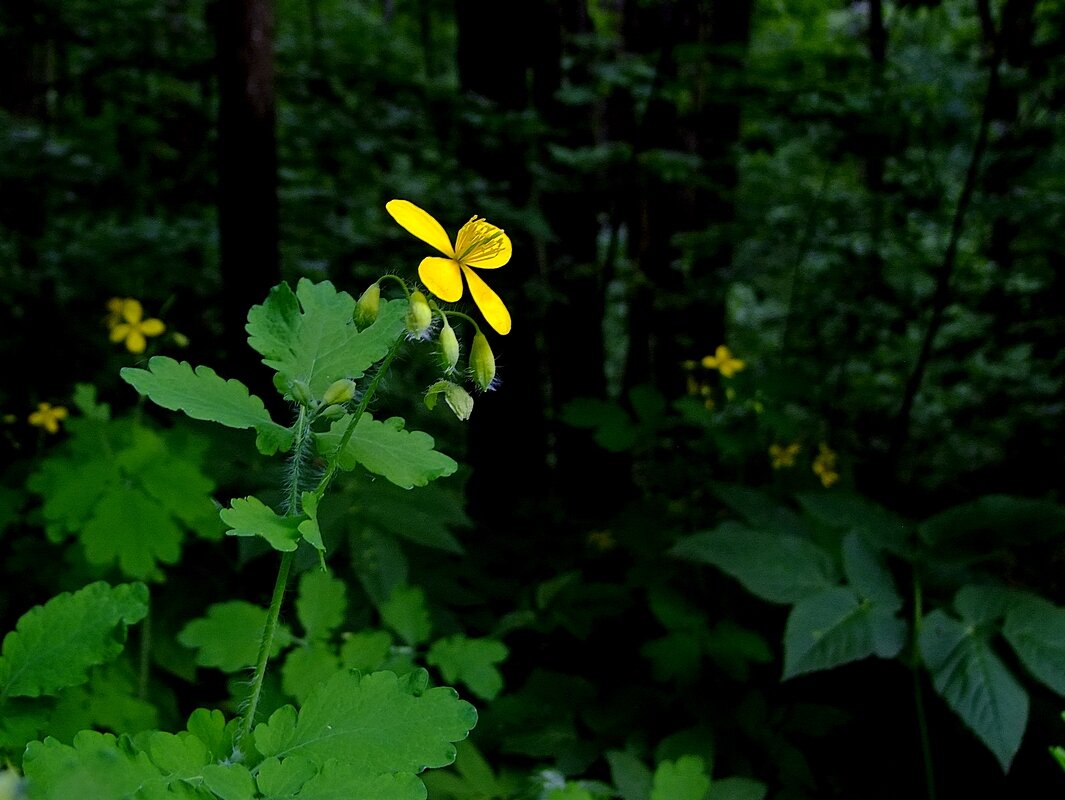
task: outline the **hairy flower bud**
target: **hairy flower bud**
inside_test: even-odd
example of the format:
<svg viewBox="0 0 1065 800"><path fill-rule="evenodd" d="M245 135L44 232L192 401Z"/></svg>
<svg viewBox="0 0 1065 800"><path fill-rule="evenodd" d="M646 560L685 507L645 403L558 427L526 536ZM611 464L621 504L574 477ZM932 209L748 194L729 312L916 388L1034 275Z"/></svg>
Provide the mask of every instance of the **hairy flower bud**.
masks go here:
<svg viewBox="0 0 1065 800"><path fill-rule="evenodd" d="M331 419L339 418L345 414L347 409L342 405L330 405L323 408L321 412L320 411L321 416Z"/></svg>
<svg viewBox="0 0 1065 800"><path fill-rule="evenodd" d="M305 382L297 380L293 380L289 385L289 394L294 401L306 407L311 406L312 398L309 388Z"/></svg>
<svg viewBox="0 0 1065 800"><path fill-rule="evenodd" d="M325 391L322 398L322 402L327 405L339 404L343 404L348 402L354 398L356 389L356 385L354 381L350 379L340 379L331 384Z"/></svg>
<svg viewBox="0 0 1065 800"><path fill-rule="evenodd" d="M360 331L372 324L377 318L380 305L380 287L378 283L373 283L364 291L358 300L354 314L354 322Z"/></svg>
<svg viewBox="0 0 1065 800"><path fill-rule="evenodd" d="M445 373L449 374L454 371L459 359L460 352L457 337L453 329L448 323L446 317L444 317L443 324L439 337L439 344Z"/></svg>
<svg viewBox="0 0 1065 800"><path fill-rule="evenodd" d="M470 352L469 361L470 370L475 383L481 390L488 390L492 388L496 372L495 358L486 338L482 333L478 332L474 337Z"/></svg>
<svg viewBox="0 0 1065 800"><path fill-rule="evenodd" d="M424 338L432 322L432 313L424 294L419 291L413 291L410 296L409 306L406 316L406 329L416 338Z"/></svg>

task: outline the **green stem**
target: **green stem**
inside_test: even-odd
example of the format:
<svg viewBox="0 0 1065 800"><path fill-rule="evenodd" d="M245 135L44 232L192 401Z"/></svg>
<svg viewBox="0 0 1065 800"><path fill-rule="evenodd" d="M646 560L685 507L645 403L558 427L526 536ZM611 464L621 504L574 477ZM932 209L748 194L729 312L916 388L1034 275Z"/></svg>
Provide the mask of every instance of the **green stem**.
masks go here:
<svg viewBox="0 0 1065 800"><path fill-rule="evenodd" d="M151 623L152 613L151 598L149 594L147 612L141 623L140 632L137 697L142 700L147 698L148 681L150 665L151 641Z"/></svg>
<svg viewBox="0 0 1065 800"><path fill-rule="evenodd" d="M913 657L911 661L911 668L913 679L915 709L919 731L925 775L926 791L928 800L936 800L935 782L930 739L924 702L923 686L919 660L919 639L922 623L923 609L922 589L919 576L915 567L913 575L913 606L914 610L913 627Z"/></svg>
<svg viewBox="0 0 1065 800"><path fill-rule="evenodd" d="M257 708L260 697L283 599L296 550L283 553L259 650L255 672L247 705L239 734L241 739L251 734Z"/></svg>
<svg viewBox="0 0 1065 800"><path fill-rule="evenodd" d="M251 734L277 627L280 611L296 550L283 552L259 648L254 676L240 728L240 740ZM306 408L301 405L294 428L294 439L287 491L287 514L296 515L301 513L300 497L306 454L311 442L311 420Z"/></svg>

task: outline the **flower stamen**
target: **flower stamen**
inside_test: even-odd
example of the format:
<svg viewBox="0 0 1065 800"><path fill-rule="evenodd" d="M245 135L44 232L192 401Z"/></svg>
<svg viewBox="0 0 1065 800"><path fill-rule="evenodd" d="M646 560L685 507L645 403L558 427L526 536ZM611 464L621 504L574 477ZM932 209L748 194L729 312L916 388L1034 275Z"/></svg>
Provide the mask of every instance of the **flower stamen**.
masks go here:
<svg viewBox="0 0 1065 800"><path fill-rule="evenodd" d="M457 261L468 264L486 260L496 256L503 249L504 245L502 238L504 231L480 218L474 216L459 230L456 240Z"/></svg>

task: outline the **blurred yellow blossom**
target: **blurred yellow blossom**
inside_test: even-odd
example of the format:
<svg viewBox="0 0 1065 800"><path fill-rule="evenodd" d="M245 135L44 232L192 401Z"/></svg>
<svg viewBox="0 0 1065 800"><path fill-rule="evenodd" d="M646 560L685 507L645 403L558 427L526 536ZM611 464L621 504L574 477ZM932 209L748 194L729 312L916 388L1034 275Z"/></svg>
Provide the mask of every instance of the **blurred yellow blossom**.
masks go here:
<svg viewBox="0 0 1065 800"><path fill-rule="evenodd" d="M771 461L773 470L794 467L796 458L801 451L801 444L797 441L786 445L782 445L775 443L769 447L769 454Z"/></svg>
<svg viewBox="0 0 1065 800"><path fill-rule="evenodd" d="M702 366L708 369L717 369L723 377L730 378L736 373L745 369L746 365L745 361L735 358L727 346L723 345L719 345L716 349L715 354L706 356L701 360Z"/></svg>
<svg viewBox="0 0 1065 800"><path fill-rule="evenodd" d="M68 414L67 408L60 406L53 406L46 402L39 402L37 410L29 415L28 420L30 425L41 428L51 434L58 433L61 421L67 418Z"/></svg>
<svg viewBox="0 0 1065 800"><path fill-rule="evenodd" d="M153 318L143 319L143 309L141 303L135 299L125 297L121 302L121 307L118 311L119 319L111 328L110 340L115 343L124 342L129 352L136 354L144 353L146 347L146 337L153 337L161 335L166 329L163 321ZM119 298L113 298L108 303L108 309L112 310L112 303Z"/></svg>
<svg viewBox="0 0 1065 800"><path fill-rule="evenodd" d="M611 531L607 530L599 530L589 532L586 537L587 543L592 547L600 551L607 551L616 547L616 541Z"/></svg>
<svg viewBox="0 0 1065 800"><path fill-rule="evenodd" d="M827 444L823 442L819 444L819 453L815 458L812 465L812 469L819 477L824 487L828 488L838 482L840 476L837 471L837 455Z"/></svg>

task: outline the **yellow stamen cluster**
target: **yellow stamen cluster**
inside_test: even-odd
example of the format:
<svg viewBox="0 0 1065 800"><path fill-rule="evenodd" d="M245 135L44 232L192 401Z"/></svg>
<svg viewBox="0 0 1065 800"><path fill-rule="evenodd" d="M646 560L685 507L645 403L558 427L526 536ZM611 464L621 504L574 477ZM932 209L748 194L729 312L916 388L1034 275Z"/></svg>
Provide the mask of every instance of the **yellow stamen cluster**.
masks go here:
<svg viewBox="0 0 1065 800"><path fill-rule="evenodd" d="M455 249L458 262L470 265L475 265L481 261L485 261L498 255L504 249L503 230L487 222L482 218L475 216L459 229L456 239Z"/></svg>

